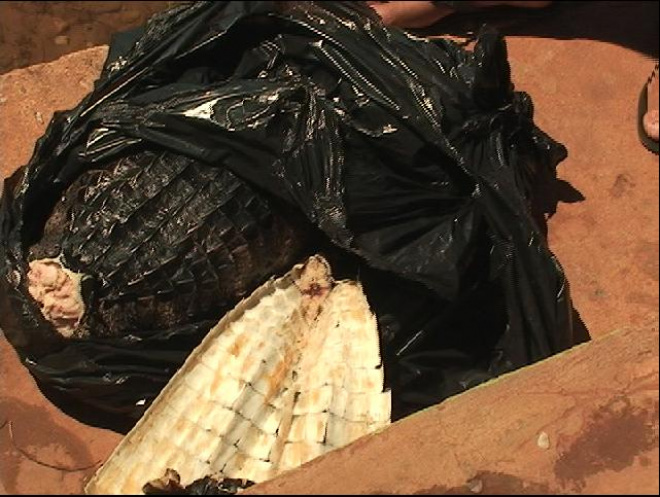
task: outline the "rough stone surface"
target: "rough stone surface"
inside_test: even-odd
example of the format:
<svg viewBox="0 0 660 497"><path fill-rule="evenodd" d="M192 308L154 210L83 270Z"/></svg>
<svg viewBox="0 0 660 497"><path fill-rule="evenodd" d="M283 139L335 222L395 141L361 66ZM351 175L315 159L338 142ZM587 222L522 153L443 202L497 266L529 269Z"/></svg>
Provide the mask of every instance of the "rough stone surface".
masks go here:
<svg viewBox="0 0 660 497"><path fill-rule="evenodd" d="M127 30L138 26L143 23L153 14L169 7L178 2L158 1L2 1L0 7L0 74L18 68L54 60L66 54L94 46L104 45L109 43L114 32Z"/></svg>
<svg viewBox="0 0 660 497"><path fill-rule="evenodd" d="M55 62L38 65L13 71L0 76L0 176L5 177L29 161L34 149L35 141L42 136L54 112L73 108L86 95L93 89L93 84L100 72L107 53L107 47L96 47L62 57Z"/></svg>
<svg viewBox="0 0 660 497"><path fill-rule="evenodd" d="M121 439L120 434L86 425L63 413L43 396L33 379L19 361L15 353L3 336L0 340L0 421L0 476L0 491L11 494L81 494L85 480L90 478L100 463L106 459Z"/></svg>
<svg viewBox="0 0 660 497"><path fill-rule="evenodd" d="M365 437L352 445L313 461L301 468L247 490L245 494L465 494L480 493L487 494L652 494L658 492L658 325L658 321L638 329L619 331L450 399L439 405L402 420L376 435ZM544 432L548 435L549 448L538 447L538 436Z"/></svg>
<svg viewBox="0 0 660 497"><path fill-rule="evenodd" d="M569 148L569 158L559 167L561 201L549 223L550 242L568 274L576 307L595 342L481 387L410 418L380 434L254 490L263 492L332 493L404 492L409 493L658 493L658 159L638 142L636 127L637 97L657 58L658 2L571 2L529 23L508 29L509 52L515 84L533 96L539 125ZM59 410L43 396L4 338L0 340L0 493L79 493L94 470L60 471L32 461L17 448L47 464L77 469L104 460L121 438L119 434L81 424ZM90 90L105 57L106 48L96 48L66 56L53 63L30 67L0 76L0 174L7 175L29 159L36 139L44 132L54 110L71 108ZM537 446L542 431L548 435L548 449ZM10 439L7 421L12 423L14 441ZM610 330L629 329L609 335Z"/></svg>

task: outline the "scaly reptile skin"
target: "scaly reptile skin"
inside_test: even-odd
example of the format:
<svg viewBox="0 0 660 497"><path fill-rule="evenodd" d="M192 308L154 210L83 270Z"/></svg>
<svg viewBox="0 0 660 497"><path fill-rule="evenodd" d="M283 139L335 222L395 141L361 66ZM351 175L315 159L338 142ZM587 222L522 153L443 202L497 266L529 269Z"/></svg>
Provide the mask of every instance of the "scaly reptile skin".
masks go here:
<svg viewBox="0 0 660 497"><path fill-rule="evenodd" d="M278 279L267 282L223 317L192 353L138 423L124 439L86 487L88 494L141 494L146 485L168 474L168 469L175 471L180 484L184 486L207 476L262 482L388 425L391 413L391 394L385 387L376 320L359 283L352 281L333 281L328 263L316 255Z"/></svg>
<svg viewBox="0 0 660 497"><path fill-rule="evenodd" d="M81 286L85 312L74 335L78 337L139 335L140 330L163 329L193 321L219 318L224 312L268 277L290 267L299 256L305 237L301 230L303 222L261 195L225 169L209 167L179 155L147 152L124 158L103 168L85 172L68 188L48 219L41 240L30 248L30 261L59 257L64 268L83 275Z"/></svg>

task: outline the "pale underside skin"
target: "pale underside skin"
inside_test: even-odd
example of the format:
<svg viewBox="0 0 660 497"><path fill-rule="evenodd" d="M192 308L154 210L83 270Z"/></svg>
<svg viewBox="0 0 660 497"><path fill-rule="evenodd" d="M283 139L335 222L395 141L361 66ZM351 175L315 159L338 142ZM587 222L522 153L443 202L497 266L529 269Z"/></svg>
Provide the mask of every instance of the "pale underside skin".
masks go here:
<svg viewBox="0 0 660 497"><path fill-rule="evenodd" d="M169 468L177 471L184 486L208 475L218 478L240 478L261 482L388 425L391 411L390 391L383 392L383 377L376 321L359 284L349 281L333 282L327 261L316 255L283 277L266 283L221 320L193 353L87 486L85 492L99 494L140 494L145 483L162 477Z"/></svg>

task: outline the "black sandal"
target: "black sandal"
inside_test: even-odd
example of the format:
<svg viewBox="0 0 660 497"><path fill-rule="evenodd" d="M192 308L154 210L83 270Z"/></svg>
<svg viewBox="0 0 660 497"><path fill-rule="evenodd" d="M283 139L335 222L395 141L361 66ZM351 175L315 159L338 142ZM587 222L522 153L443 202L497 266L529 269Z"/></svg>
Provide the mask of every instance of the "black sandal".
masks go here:
<svg viewBox="0 0 660 497"><path fill-rule="evenodd" d="M648 136L644 128L643 119L648 109L648 87L653 78L658 78L658 65L657 63L651 75L642 89L639 99L638 106L638 133L641 141L647 149L656 154L658 154L658 141L655 140Z"/></svg>

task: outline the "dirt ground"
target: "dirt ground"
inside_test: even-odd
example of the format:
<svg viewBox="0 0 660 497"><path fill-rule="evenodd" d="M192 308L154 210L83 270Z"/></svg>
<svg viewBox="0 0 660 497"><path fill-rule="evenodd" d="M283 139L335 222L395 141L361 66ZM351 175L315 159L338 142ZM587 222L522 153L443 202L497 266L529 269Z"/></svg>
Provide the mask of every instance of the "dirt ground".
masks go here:
<svg viewBox="0 0 660 497"><path fill-rule="evenodd" d="M560 181L547 193L556 203L556 212L548 221L549 243L566 271L577 311L593 341L578 353L519 372L441 404L439 408L405 419L404 423L314 465L319 472L293 474L290 481L266 486L263 491L360 491L364 493L474 493L475 488L487 494L497 482L497 493L624 493L658 494L658 363L657 336L659 267L658 158L642 147L637 136L637 99L658 57L658 2L564 2L543 13L492 16L506 34L514 83L533 97L538 126L568 147L569 156L559 167ZM121 434L81 423L51 404L38 388L4 338L0 341L0 493L80 493L85 482L121 439ZM90 90L106 52L100 48L68 56L52 64L19 70L0 76L0 175L5 175L30 159L35 140L42 135L54 110L70 108ZM432 34L461 34L480 22L463 18L437 26ZM526 457L540 430L550 435L551 448ZM65 74L72 83L66 93L57 84ZM471 476L482 475L480 486L464 486ZM610 331L628 327L638 331L611 336Z"/></svg>
<svg viewBox="0 0 660 497"><path fill-rule="evenodd" d="M0 4L0 74L22 67L54 60L66 54L94 46L107 44L114 32L125 30L141 25L153 14L178 2L161 1L7 1Z"/></svg>

